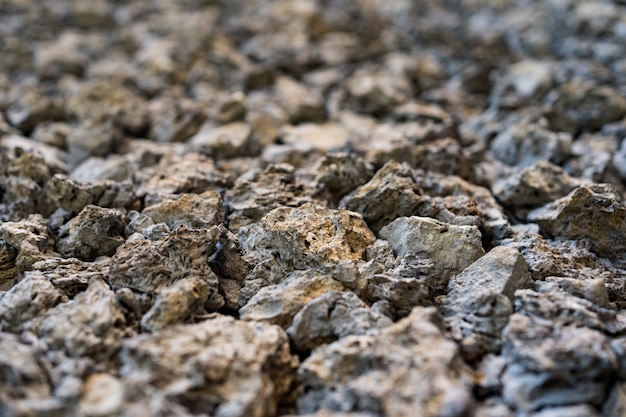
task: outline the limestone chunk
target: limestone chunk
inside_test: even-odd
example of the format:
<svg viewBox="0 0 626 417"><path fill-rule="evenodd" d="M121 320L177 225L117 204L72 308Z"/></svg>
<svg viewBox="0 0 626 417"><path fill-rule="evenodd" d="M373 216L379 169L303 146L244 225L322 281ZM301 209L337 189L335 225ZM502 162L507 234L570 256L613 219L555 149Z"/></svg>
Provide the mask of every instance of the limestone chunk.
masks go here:
<svg viewBox="0 0 626 417"><path fill-rule="evenodd" d="M187 141L193 149L203 154L211 156L216 159L232 158L238 156L250 156L255 154L257 150L256 145L251 135L252 131L249 125L243 122L234 122L222 126L216 127L206 123L199 131Z"/></svg>
<svg viewBox="0 0 626 417"><path fill-rule="evenodd" d="M14 262L18 273L29 270L35 262L48 258L52 256L52 239L48 232L45 220L39 215L31 215L24 219L18 222L5 222L0 224L0 238L17 251Z"/></svg>
<svg viewBox="0 0 626 417"><path fill-rule="evenodd" d="M58 305L47 312L37 330L40 337L48 343L50 347L62 350L72 357L87 355L97 359L108 359L118 349L118 345L124 333L125 319L121 308L118 304L114 293L102 279L93 279L85 292L79 294L72 300Z"/></svg>
<svg viewBox="0 0 626 417"><path fill-rule="evenodd" d="M481 234L476 226L454 226L428 218L414 216L398 218L380 230L380 236L388 241L394 250L396 256L401 257L414 256L431 260L435 263L428 277L429 284L434 288L445 287L452 276L461 272L484 254L481 239Z"/></svg>
<svg viewBox="0 0 626 417"><path fill-rule="evenodd" d="M184 226L190 229L198 229L209 228L224 222L224 208L221 195L214 191L207 191L201 194L183 194L173 197L164 199L163 201L145 208L142 213L150 217L154 223L166 223L170 230L174 230L179 227Z"/></svg>
<svg viewBox="0 0 626 417"><path fill-rule="evenodd" d="M462 362L455 344L444 336L441 321L434 308L416 307L411 315L384 329L377 335L346 336L331 344L318 347L303 363L299 371L306 393L298 400L298 409L301 414L309 414L324 407L336 411L347 410L380 414L383 409L386 414L400 417L420 415L425 416L463 416L473 408L473 397L471 393L471 380L468 370Z"/></svg>
<svg viewBox="0 0 626 417"><path fill-rule="evenodd" d="M276 414L277 405L289 391L294 378L298 360L290 354L288 339L284 332L277 326L261 323L240 321L224 316L217 316L197 324L175 326L150 335L139 335L124 342L120 357L122 362L121 375L126 381L143 381L139 389L148 393L151 386L159 388L174 402L189 409L189 413L219 416L246 417L270 417Z"/></svg>
<svg viewBox="0 0 626 417"><path fill-rule="evenodd" d="M589 242L591 250L600 256L618 259L626 253L626 208L613 187L607 184L596 184L598 185L582 186L577 188L568 195L545 206L529 213L529 220L538 223L541 229L551 236L556 236L568 239L584 239Z"/></svg>
<svg viewBox="0 0 626 417"><path fill-rule="evenodd" d="M0 294L0 331L18 333L28 321L42 315L51 308L55 307L58 303L63 303L67 301L67 297L53 286L48 278L39 272L28 272L20 281L8 291Z"/></svg>
<svg viewBox="0 0 626 417"><path fill-rule="evenodd" d="M331 342L349 335L361 335L373 330L384 328L392 324L391 320L380 312L370 308L352 292L329 291L309 301L295 316L287 331L296 348L301 351L308 351L322 344Z"/></svg>
<svg viewBox="0 0 626 417"><path fill-rule="evenodd" d="M76 257L82 260L90 261L99 256L111 256L124 241L123 235L125 224L124 216L118 210L102 208L94 205L88 205L73 219L61 227L55 249L65 256L70 257Z"/></svg>
<svg viewBox="0 0 626 417"><path fill-rule="evenodd" d="M217 227L206 229L188 229L183 226L157 240L149 240L142 237L127 241L112 258L109 274L109 281L115 289L128 287L136 291L153 294L179 280L194 277L205 281L213 288L217 287L217 278L210 269L209 262L219 238L219 233Z"/></svg>
<svg viewBox="0 0 626 417"><path fill-rule="evenodd" d="M345 289L343 285L329 277L318 274L313 271L297 271L279 284L267 286L260 289L239 311L241 319L248 320L263 321L286 328L290 326L293 318L308 302L321 295L333 291L341 291Z"/></svg>

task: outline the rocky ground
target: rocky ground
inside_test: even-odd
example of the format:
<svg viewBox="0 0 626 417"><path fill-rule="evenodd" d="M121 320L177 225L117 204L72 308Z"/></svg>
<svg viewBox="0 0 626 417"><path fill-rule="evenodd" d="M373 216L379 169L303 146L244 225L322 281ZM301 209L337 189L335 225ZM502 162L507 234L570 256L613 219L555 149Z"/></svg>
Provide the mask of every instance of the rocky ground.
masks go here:
<svg viewBox="0 0 626 417"><path fill-rule="evenodd" d="M1 0L0 13L0 416L39 417L171 416L258 417L309 415L320 417L574 417L626 415L626 6L622 1L505 0L170 0Z"/></svg>

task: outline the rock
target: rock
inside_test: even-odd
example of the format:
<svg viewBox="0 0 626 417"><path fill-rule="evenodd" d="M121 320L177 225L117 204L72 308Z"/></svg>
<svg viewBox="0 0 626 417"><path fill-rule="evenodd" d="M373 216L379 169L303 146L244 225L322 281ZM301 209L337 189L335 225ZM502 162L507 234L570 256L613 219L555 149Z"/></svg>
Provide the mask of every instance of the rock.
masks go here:
<svg viewBox="0 0 626 417"><path fill-rule="evenodd" d="M282 142L289 145L302 144L309 144L312 148L323 152L342 149L348 145L350 137L349 131L339 124L332 122L317 124L305 123L295 126L287 125L280 130L278 136Z"/></svg>
<svg viewBox="0 0 626 417"><path fill-rule="evenodd" d="M53 242L52 238L48 233L45 220L40 215L34 214L25 219L18 222L5 222L0 225L0 239L18 251L13 261L18 273L30 270L34 263L52 256L52 246ZM14 255L10 254L11 258Z"/></svg>
<svg viewBox="0 0 626 417"><path fill-rule="evenodd" d="M398 76L381 70L377 71L368 68L358 71L346 81L346 104L358 112L370 114L377 116L383 115L391 111L396 106L403 103L411 93L411 86L409 81L406 77Z"/></svg>
<svg viewBox="0 0 626 417"><path fill-rule="evenodd" d="M502 377L503 385L503 397L507 404L520 410L536 410L549 407L585 404L601 405L608 388L610 376L616 369L616 359L607 339L604 335L596 330L573 325L565 326L555 326L537 321L531 317L516 313L512 315L504 333L503 355L510 363Z"/></svg>
<svg viewBox="0 0 626 417"><path fill-rule="evenodd" d="M6 116L9 123L19 129L28 136L41 121L59 120L63 119L64 115L63 109L58 99L48 96L42 91L36 88L27 88L17 92L17 96L10 107L6 109Z"/></svg>
<svg viewBox="0 0 626 417"><path fill-rule="evenodd" d="M431 287L438 289L447 286L449 279L463 270L484 254L481 241L481 235L476 226L456 226L443 223L433 219L414 216L398 218L380 230L380 236L388 241L393 248L396 256L401 257L414 256L419 258L432 260L434 264L431 271L425 279Z"/></svg>
<svg viewBox="0 0 626 417"><path fill-rule="evenodd" d="M353 293L349 292L329 291L309 301L295 316L287 331L296 348L300 351L309 351L322 344L331 342L349 335L362 335L374 330L384 328L392 324L391 320L377 311L371 309Z"/></svg>
<svg viewBox="0 0 626 417"><path fill-rule="evenodd" d="M0 291L7 291L14 285L17 280L17 276L16 259L18 254L18 250L4 241L5 240L0 240Z"/></svg>
<svg viewBox="0 0 626 417"><path fill-rule="evenodd" d="M197 133L205 121L207 116L199 103L186 99L172 98L167 98L150 102L151 124L148 136L158 142L184 142Z"/></svg>
<svg viewBox="0 0 626 417"><path fill-rule="evenodd" d="M613 88L609 86L601 86L587 80L574 80L562 85L559 90L558 97L554 103L548 116L552 130L564 131L576 134L583 130L594 131L600 129L603 125L620 119L626 115L626 100Z"/></svg>
<svg viewBox="0 0 626 417"><path fill-rule="evenodd" d="M83 389L83 394L78 405L78 412L80 416L106 416L113 415L121 411L124 401L124 387L121 381L114 376L104 373L97 373L90 376L85 383Z"/></svg>
<svg viewBox="0 0 626 417"><path fill-rule="evenodd" d="M451 330L453 338L460 342L463 353L468 360L474 360L486 353L498 353L501 347L501 332L513 311L511 301L516 290L532 287L533 282L526 261L518 251L509 247L498 246L477 260L459 274L450 279L448 286L448 292L441 306L444 315Z"/></svg>
<svg viewBox="0 0 626 417"><path fill-rule="evenodd" d="M509 66L504 76L503 84L513 88L516 94L524 98L529 98L546 92L552 85L552 79L553 65L547 62L530 59L526 59Z"/></svg>
<svg viewBox="0 0 626 417"><path fill-rule="evenodd" d="M294 317L306 304L320 295L335 291L341 291L345 289L343 285L329 277L317 274L313 271L297 271L278 284L264 287L257 291L239 311L240 318L246 320L263 321L286 328L290 326Z"/></svg>
<svg viewBox="0 0 626 417"><path fill-rule="evenodd" d="M556 236L568 239L584 239L589 242L590 249L600 256L611 258L618 258L626 252L626 242L622 239L626 231L626 208L623 204L621 199L610 185L603 184L580 186L566 196L547 205L531 212L528 216L529 221L537 222L542 230L550 236Z"/></svg>
<svg viewBox="0 0 626 417"><path fill-rule="evenodd" d="M99 256L112 256L118 247L124 243L123 235L125 224L125 220L122 214L118 210L102 208L94 205L88 205L71 221L61 227L55 247L63 256L78 258L82 260L90 261Z"/></svg>
<svg viewBox="0 0 626 417"><path fill-rule="evenodd" d="M289 123L296 124L306 122L311 122L322 121L326 115L323 96L319 92L299 83L293 79L285 76L281 76L276 79L275 86L277 97L288 115Z"/></svg>
<svg viewBox="0 0 626 417"><path fill-rule="evenodd" d="M276 280L288 271L315 268L334 268L335 264L342 261L351 261L356 262L363 259L366 248L375 241L375 237L367 227L361 216L344 209L334 210L309 204L305 204L298 208L283 207L272 210L258 223L239 229L239 241L244 254L250 257L250 262L257 264L252 275L257 276L264 267L262 263L272 262L276 265L271 269L279 274L269 279Z"/></svg>
<svg viewBox="0 0 626 417"><path fill-rule="evenodd" d="M135 194L134 186L128 181L119 182L109 181L99 181L87 184L82 184L62 174L55 174L48 183L49 191L51 197L60 208L72 213L78 213L88 205L95 205L106 208L127 208L135 205L137 198Z"/></svg>
<svg viewBox="0 0 626 417"><path fill-rule="evenodd" d="M236 92L224 98L224 100L219 103L214 116L215 121L220 124L227 124L233 122L240 121L244 119L246 115L246 96L241 92Z"/></svg>
<svg viewBox="0 0 626 417"><path fill-rule="evenodd" d="M507 164L524 168L529 166L541 160L547 160L559 164L568 157L573 137L565 132L555 133L548 128L548 122L544 119L523 118L509 123L490 143L490 150L497 159ZM562 131L567 129L556 129Z"/></svg>
<svg viewBox="0 0 626 417"><path fill-rule="evenodd" d="M318 347L303 363L299 371L304 387L304 394L297 403L300 414L309 414L323 407L336 411L347 410L378 414L385 413L396 416L412 416L416 414L427 416L445 415L450 416L461 416L473 408L473 401L469 373L462 363L455 344L444 337L440 320L434 308L414 308L410 316L384 329L378 335L347 336L331 344Z"/></svg>
<svg viewBox="0 0 626 417"><path fill-rule="evenodd" d="M21 343L16 335L0 332L0 348L3 352L0 361L0 405L0 413L4 415L14 415L18 416L33 415L51 415L64 413L62 403L53 397L45 369L37 359L38 355L37 348L31 345Z"/></svg>
<svg viewBox="0 0 626 417"><path fill-rule="evenodd" d="M371 176L370 172L371 168L363 158L357 156L343 153L326 154L319 159L311 170L314 174L317 191L317 195L323 197L329 202L331 206L336 206L339 201L344 196L369 180Z"/></svg>
<svg viewBox="0 0 626 417"><path fill-rule="evenodd" d="M86 291L77 295L73 300L58 305L47 312L38 327L37 331L39 335L51 348L65 351L70 357L78 357L86 355L101 360L110 359L118 349L120 340L124 335L125 319L121 308L116 301L115 295L104 281L100 279L93 279Z"/></svg>
<svg viewBox="0 0 626 417"><path fill-rule="evenodd" d="M42 316L46 311L60 303L67 302L67 298L51 284L49 280L42 273L32 272L28 272L24 276L18 283L9 290L0 294L0 332L7 332L18 333L29 320Z"/></svg>
<svg viewBox="0 0 626 417"><path fill-rule="evenodd" d="M256 152L256 145L252 139L251 133L251 129L246 123L240 122L234 122L218 127L214 127L209 124L205 124L195 135L190 138L188 142L195 151L212 157L218 159L231 158L237 156L253 156Z"/></svg>
<svg viewBox="0 0 626 417"><path fill-rule="evenodd" d="M183 226L155 241L142 238L129 240L122 245L113 257L109 273L109 281L114 289L127 287L140 292L153 294L182 279L189 278L197 278L209 284L210 291L214 291L218 285L217 278L211 271L209 264L210 258L219 240L219 232L217 227L206 229L188 229Z"/></svg>
<svg viewBox="0 0 626 417"><path fill-rule="evenodd" d="M277 406L290 389L298 362L289 352L288 338L279 327L267 324L238 321L230 317L217 316L198 324L175 326L150 335L139 335L124 342L120 357L122 362L121 377L127 381L137 381L139 391L148 392L152 387L159 388L173 401L197 415L269 417L275 415Z"/></svg>
<svg viewBox="0 0 626 417"><path fill-rule="evenodd" d="M518 171L513 175L505 179L496 182L493 188L494 194L503 205L514 208L515 212L520 219L525 219L527 212L548 203L565 196L582 183L571 177L559 167L542 159L531 166Z"/></svg>
<svg viewBox="0 0 626 417"><path fill-rule="evenodd" d="M205 302L210 305L213 309L218 309L223 306L224 302L222 296L216 293L211 296L213 302L208 302L210 286L207 282L198 278L187 278L175 282L172 286L164 288L158 292L157 297L151 309L145 314L141 320L141 325L144 330L153 332L158 331L170 325L182 323L187 319L193 317L194 315L206 313L204 309Z"/></svg>
<svg viewBox="0 0 626 417"><path fill-rule="evenodd" d="M254 172L249 176L243 176L238 179L232 189L226 191L225 201L228 212L228 223L229 229L235 232L244 226L258 221L273 209L284 206L293 207L298 207L306 203L316 201L308 194L313 194L313 191L308 189L296 175L294 167L288 164L270 164L263 172Z"/></svg>
<svg viewBox="0 0 626 417"><path fill-rule="evenodd" d="M394 161L390 161L378 171L370 181L342 199L340 206L352 211L360 213L373 231L377 233L386 225L396 218L415 214L418 208L426 199L414 179L415 173L407 164L400 164Z"/></svg>
<svg viewBox="0 0 626 417"><path fill-rule="evenodd" d="M75 258L50 257L36 262L32 265L32 270L41 272L50 281L54 287L70 298L74 298L77 294L86 290L90 281L94 279L105 279L108 273L110 262L110 258L106 257L102 257L93 262L83 262Z"/></svg>
<svg viewBox="0 0 626 417"><path fill-rule="evenodd" d="M207 191L201 194L181 194L171 198L167 198L157 204L145 208L141 213L151 218L154 223L166 223L170 230L174 230L179 227L184 226L189 229L206 229L224 222L224 208L221 197L216 191Z"/></svg>

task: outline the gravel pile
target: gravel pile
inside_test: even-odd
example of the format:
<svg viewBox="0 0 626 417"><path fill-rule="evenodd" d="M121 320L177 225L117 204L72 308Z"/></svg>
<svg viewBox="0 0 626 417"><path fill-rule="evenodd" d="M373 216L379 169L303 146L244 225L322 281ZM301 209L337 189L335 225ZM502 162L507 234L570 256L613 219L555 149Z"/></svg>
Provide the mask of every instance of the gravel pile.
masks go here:
<svg viewBox="0 0 626 417"><path fill-rule="evenodd" d="M621 1L445 0L148 0L1 0L0 13L0 417L262 417L308 415L319 417L496 417L622 416L626 414L626 6Z"/></svg>

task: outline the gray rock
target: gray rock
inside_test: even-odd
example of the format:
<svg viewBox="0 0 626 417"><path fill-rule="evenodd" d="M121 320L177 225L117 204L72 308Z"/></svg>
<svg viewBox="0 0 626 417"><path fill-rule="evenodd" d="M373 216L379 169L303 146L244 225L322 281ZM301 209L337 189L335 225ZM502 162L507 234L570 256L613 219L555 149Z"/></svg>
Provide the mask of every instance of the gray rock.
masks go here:
<svg viewBox="0 0 626 417"><path fill-rule="evenodd" d="M188 142L195 151L211 156L218 159L229 158L240 156L250 156L256 153L256 145L252 138L250 125L242 122L234 122L219 127L215 127L210 124L205 124L195 135L190 138Z"/></svg>
<svg viewBox="0 0 626 417"><path fill-rule="evenodd" d="M442 312L450 327L453 338L460 342L463 353L467 359L474 360L486 353L498 353L501 347L501 333L508 320L509 315L513 312L511 301L516 290L531 287L533 283L526 261L518 251L508 247L498 246L466 268L459 274L450 279L448 286L448 292L441 306Z"/></svg>
<svg viewBox="0 0 626 417"><path fill-rule="evenodd" d="M18 250L3 240L0 240L0 291L7 291L16 283L17 279L16 259L18 254Z"/></svg>
<svg viewBox="0 0 626 417"><path fill-rule="evenodd" d="M263 321L286 328L290 326L295 315L299 313L304 306L312 300L321 295L331 292L341 291L345 289L343 285L329 277L318 274L313 271L297 271L278 284L266 286L257 291L239 311L240 319L247 320ZM249 291L246 287L243 291Z"/></svg>
<svg viewBox="0 0 626 417"><path fill-rule="evenodd" d="M614 188L607 184L598 184L579 187L566 196L530 213L528 217L530 221L537 222L542 230L551 236L556 236L568 239L584 239L589 242L590 249L600 256L612 258L618 258L626 252L626 244L622 238L626 231L626 208Z"/></svg>
<svg viewBox="0 0 626 417"><path fill-rule="evenodd" d="M40 122L48 120L61 120L64 116L63 108L58 99L48 96L38 89L39 88L30 88L22 89L17 93L17 97L6 111L7 120L13 125L28 135Z"/></svg>
<svg viewBox="0 0 626 417"><path fill-rule="evenodd" d="M198 278L186 278L175 282L169 287L164 288L157 293L156 299L150 310L145 314L141 320L141 325L144 330L153 332L158 331L168 326L181 323L195 315L200 315L206 313L204 309L206 303L210 305L213 309L217 309L223 306L224 302L222 296L218 294L213 294L212 298L219 302L208 303L210 286L206 281ZM218 281L216 276L213 281Z"/></svg>
<svg viewBox="0 0 626 417"><path fill-rule="evenodd" d="M73 300L58 305L47 312L38 327L37 331L42 340L46 342L51 348L65 351L70 357L79 357L87 355L96 359L107 360L118 350L120 341L124 334L125 319L121 308L118 304L114 293L102 279L93 279L86 291L77 295Z"/></svg>
<svg viewBox="0 0 626 417"><path fill-rule="evenodd" d="M182 194L165 199L157 204L146 207L141 213L151 218L154 223L166 223L170 230L174 230L179 227L184 226L189 229L206 229L224 222L225 216L223 203L220 194L214 191L208 191L201 194Z"/></svg>
<svg viewBox="0 0 626 417"><path fill-rule="evenodd" d="M287 331L296 348L301 351L308 351L322 344L331 342L349 335L363 335L373 330L385 328L393 323L389 318L370 308L353 293L347 292L329 291L309 301L295 316Z"/></svg>
<svg viewBox="0 0 626 417"><path fill-rule="evenodd" d="M33 264L38 261L43 260L52 256L52 238L48 233L45 220L39 215L34 214L18 222L5 222L0 225L0 238L17 251L14 260L14 265L18 273L30 270Z"/></svg>
<svg viewBox="0 0 626 417"><path fill-rule="evenodd" d="M109 272L109 281L115 289L128 287L136 291L153 294L177 281L187 278L197 278L206 282L213 290L218 286L217 278L211 271L209 263L211 257L219 240L219 232L217 227L206 229L188 229L183 226L157 240L148 240L140 237L126 242L113 256Z"/></svg>
<svg viewBox="0 0 626 417"><path fill-rule="evenodd" d="M443 335L442 324L434 308L414 308L410 316L384 329L377 335L347 336L331 344L318 347L305 361L298 371L303 382L305 393L298 401L299 413L308 414L324 407L337 411L358 411L380 415L384 413L396 416L435 415L458 416L465 415L473 406L469 373L462 363L456 345Z"/></svg>
<svg viewBox="0 0 626 417"><path fill-rule="evenodd" d="M55 249L67 257L75 257L89 262L99 256L112 256L118 247L124 243L123 233L125 226L125 219L119 210L102 208L94 205L88 205L73 219L61 227Z"/></svg>
<svg viewBox="0 0 626 417"><path fill-rule="evenodd" d="M120 357L122 362L121 377L126 381L136 381L138 392L149 392L152 387L158 388L172 401L186 408L194 415L203 414L207 415L241 417L247 416L268 417L275 415L278 403L289 391L294 378L298 360L290 354L288 338L279 327L261 323L238 321L230 317L217 316L198 324L175 326L150 335L139 335L124 342Z"/></svg>
<svg viewBox="0 0 626 417"><path fill-rule="evenodd" d="M28 321L41 316L48 310L60 303L68 302L67 297L53 286L48 278L41 273L35 272L27 272L19 282L8 291L0 294L0 331L5 332L19 333Z"/></svg>
<svg viewBox="0 0 626 417"><path fill-rule="evenodd" d="M601 332L584 327L580 327L573 325L561 326L543 322L518 313L512 315L504 333L503 355L510 363L502 377L503 385L503 399L511 406L521 410L537 410L541 408L582 404L588 403L600 406L609 386L610 375L616 370L616 359L607 339Z"/></svg>
<svg viewBox="0 0 626 417"><path fill-rule="evenodd" d="M431 287L438 289L447 286L450 278L463 270L484 254L481 241L481 234L476 226L456 226L443 223L433 219L413 216L414 217L402 217L395 220L380 231L380 236L390 243L398 257L414 256L432 260L434 264L431 271L425 279Z"/></svg>
<svg viewBox="0 0 626 417"><path fill-rule="evenodd" d="M182 98L173 98L167 97L160 100L150 101L151 124L148 136L158 142L183 142L197 133L205 121L207 116L198 102Z"/></svg>
<svg viewBox="0 0 626 417"><path fill-rule="evenodd" d="M277 97L288 115L289 122L295 124L305 122L312 122L321 121L326 115L323 96L317 91L311 89L311 88L299 83L294 79L284 76L279 76L276 80L275 86Z"/></svg>

